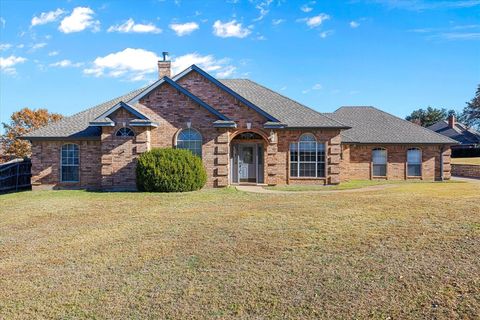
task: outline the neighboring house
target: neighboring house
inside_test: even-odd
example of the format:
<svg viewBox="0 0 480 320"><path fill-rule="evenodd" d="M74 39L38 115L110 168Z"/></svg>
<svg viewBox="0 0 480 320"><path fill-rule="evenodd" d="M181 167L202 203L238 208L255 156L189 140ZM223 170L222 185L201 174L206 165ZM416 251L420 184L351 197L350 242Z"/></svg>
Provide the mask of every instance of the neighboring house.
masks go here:
<svg viewBox="0 0 480 320"><path fill-rule="evenodd" d="M32 142L32 181L34 186L42 185L110 190L135 189L135 161L138 155L152 148L171 147L188 149L202 158L208 177L207 186L222 187L233 184L249 183L275 185L280 184L336 184L349 179L448 179L450 175L450 147L455 141L371 107L341 108L334 113L322 114L252 81L244 79L216 79L194 65L170 79L170 61L158 61L160 79L151 85L91 108L31 133L24 137Z"/></svg>
<svg viewBox="0 0 480 320"><path fill-rule="evenodd" d="M443 120L436 123L428 127L427 128L452 139L456 140L459 144L452 146L452 149L480 148L480 132L479 132L473 128L469 127L462 123L457 122L454 115L450 115L448 120Z"/></svg>

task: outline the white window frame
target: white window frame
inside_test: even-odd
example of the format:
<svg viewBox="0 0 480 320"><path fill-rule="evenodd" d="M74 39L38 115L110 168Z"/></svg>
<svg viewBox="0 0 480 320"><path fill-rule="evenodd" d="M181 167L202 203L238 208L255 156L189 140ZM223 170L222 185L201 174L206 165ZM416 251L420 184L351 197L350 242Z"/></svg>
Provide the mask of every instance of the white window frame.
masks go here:
<svg viewBox="0 0 480 320"><path fill-rule="evenodd" d="M372 149L371 157L372 171L372 177L385 178L388 176L388 150L385 148L380 147ZM385 153L385 163L383 164L378 164L374 163L374 151L384 151ZM374 166L376 165L384 165L385 167L385 175L374 175Z"/></svg>
<svg viewBox="0 0 480 320"><path fill-rule="evenodd" d="M135 137L135 131L132 129L128 127L121 127L123 128L119 128L115 133L115 137L126 138L130 138ZM124 129L131 130L129 131L133 133L133 135L121 135L117 134L122 130L126 130Z"/></svg>
<svg viewBox="0 0 480 320"><path fill-rule="evenodd" d="M406 161L406 176L409 177L414 177L419 178L417 177L422 177L422 170L423 158L423 154L421 149L417 147L412 147L414 148L410 148L407 150ZM408 161L408 153L411 151L418 151L420 154L420 162L418 163L412 163L411 165L419 166L420 170L419 175L409 175L409 167L410 163Z"/></svg>
<svg viewBox="0 0 480 320"><path fill-rule="evenodd" d="M326 143L322 142L318 142L314 134L306 133L301 135L297 142L290 143L289 148L289 161L290 165L289 172L289 177L294 178L306 179L311 178L326 178L327 172L327 166L326 168L327 160L327 155L326 157L327 148ZM309 136L313 137L315 144L315 161L300 161L300 143L305 142L314 142L312 141L301 141L304 136ZM315 176L300 176L300 163L315 163ZM319 144L324 146L324 161L319 163L318 158L318 149ZM297 161L291 161L291 144L295 144L296 148L297 157ZM318 168L319 164L324 166L324 171L323 169L324 175L322 176L318 176ZM296 176L292 176L291 167L296 165Z"/></svg>
<svg viewBox="0 0 480 320"><path fill-rule="evenodd" d="M60 182L76 183L80 182L80 146L77 144L72 143L62 144L60 151ZM64 147L69 146L71 145L77 147L78 153L78 164L70 163L64 164L63 161L64 157L63 156L63 151ZM63 167L76 167L78 172L78 180L64 180L63 173ZM66 158L70 158L74 159L76 158L68 157ZM67 152L69 151L68 149Z"/></svg>
<svg viewBox="0 0 480 320"><path fill-rule="evenodd" d="M203 152L203 137L201 133L197 129L191 128L186 128L181 130L180 130L176 136L175 147L179 149L182 149L191 151L192 153L193 154L202 158ZM200 144L200 149L199 147L200 153L201 154L198 154L190 149L188 148L183 148L179 147L179 140L180 142L185 141L192 141L199 142ZM183 140L179 139L180 135L185 131L187 131L190 130L194 131L199 135L200 139L198 140Z"/></svg>

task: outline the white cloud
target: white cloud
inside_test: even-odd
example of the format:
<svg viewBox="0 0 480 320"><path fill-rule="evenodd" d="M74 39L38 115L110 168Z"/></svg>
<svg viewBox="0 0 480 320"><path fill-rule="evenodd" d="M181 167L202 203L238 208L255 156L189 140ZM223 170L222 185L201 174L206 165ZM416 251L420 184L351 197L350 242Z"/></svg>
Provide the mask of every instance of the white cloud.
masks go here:
<svg viewBox="0 0 480 320"><path fill-rule="evenodd" d="M122 51L116 52L103 57L97 57L93 62L93 67L84 69L84 73L89 75L100 76L104 75L116 77L122 75L127 75L131 79L134 77L143 76L156 70L158 58L156 54L153 52L142 49L137 49L127 48Z"/></svg>
<svg viewBox="0 0 480 320"><path fill-rule="evenodd" d="M36 50L44 47L48 44L46 43L35 43L37 44L33 44L31 48L32 50Z"/></svg>
<svg viewBox="0 0 480 320"><path fill-rule="evenodd" d="M272 21L272 25L273 25L275 26L280 24L286 21L283 19L275 19L273 20Z"/></svg>
<svg viewBox="0 0 480 320"><path fill-rule="evenodd" d="M197 53L188 53L190 54L183 55L176 58L172 61L172 73L176 74L180 72L194 64L198 66L208 72L216 72L216 76L221 77L225 77L229 76L235 72L236 67L228 64L230 59L217 59L212 55L207 55L203 56Z"/></svg>
<svg viewBox="0 0 480 320"><path fill-rule="evenodd" d="M157 75L157 61L160 59L155 52L139 49L127 48L122 51L112 53L103 57L97 57L89 67L83 70L84 74L98 77L102 76L113 77L122 77L132 81L142 81ZM212 55L201 55L197 53L191 53L174 58L172 62L172 74L176 74L180 72L194 64L208 72L215 72L215 76L220 77L226 77L231 75L236 71L236 67L229 64L229 59L217 59ZM63 64L67 66L68 62Z"/></svg>
<svg viewBox="0 0 480 320"><path fill-rule="evenodd" d="M311 28L314 28L319 26L325 21L330 19L330 16L324 13L320 13L322 14L308 18L302 19L299 21L305 21L307 25Z"/></svg>
<svg viewBox="0 0 480 320"><path fill-rule="evenodd" d="M460 33L462 32L450 32L446 33L443 33L439 36L447 40L476 40L480 39L480 32Z"/></svg>
<svg viewBox="0 0 480 320"><path fill-rule="evenodd" d="M313 1L311 1L307 3L300 7L301 11L305 12L306 13L310 12L314 9L313 8L312 6L317 2Z"/></svg>
<svg viewBox="0 0 480 320"><path fill-rule="evenodd" d="M51 67L59 67L63 68L68 67L79 67L83 65L83 64L79 62L77 63L72 63L72 61L71 61L67 59L63 60L50 64Z"/></svg>
<svg viewBox="0 0 480 320"><path fill-rule="evenodd" d="M131 18L122 24L109 27L108 32L132 33L160 33L163 31L162 30L153 24L145 24L135 23L135 21Z"/></svg>
<svg viewBox="0 0 480 320"><path fill-rule="evenodd" d="M23 63L28 60L27 59L22 57L19 57L12 55L6 58L0 57L0 70L5 73L8 74L12 75L16 74L15 64L16 65L22 63Z"/></svg>
<svg viewBox="0 0 480 320"><path fill-rule="evenodd" d="M6 43L0 43L0 51L2 51L10 49L12 46L12 44Z"/></svg>
<svg viewBox="0 0 480 320"><path fill-rule="evenodd" d="M57 51L52 51L48 53L48 56L55 56L59 54L59 52Z"/></svg>
<svg viewBox="0 0 480 320"><path fill-rule="evenodd" d="M59 8L54 11L44 12L41 13L40 16L34 16L31 21L31 26L33 27L34 26L41 25L56 21L59 17L65 13L65 11Z"/></svg>
<svg viewBox="0 0 480 320"><path fill-rule="evenodd" d="M173 23L168 26L179 36L182 36L187 35L198 29L199 29L199 25L195 22L189 22L181 24Z"/></svg>
<svg viewBox="0 0 480 320"><path fill-rule="evenodd" d="M251 30L247 28L243 28L241 23L234 20L224 23L219 20L216 20L213 26L213 32L216 36L224 38L231 37L244 38L248 36L251 32Z"/></svg>
<svg viewBox="0 0 480 320"><path fill-rule="evenodd" d="M328 31L324 31L320 33L320 37L324 39L333 34L335 32L332 30L326 30Z"/></svg>
<svg viewBox="0 0 480 320"><path fill-rule="evenodd" d="M269 7L273 0L267 0L260 2L255 8L258 10L260 15L255 19L252 21L259 21L263 19L269 12Z"/></svg>
<svg viewBox="0 0 480 320"><path fill-rule="evenodd" d="M360 23L355 21L351 21L349 24L351 28L358 28L360 25Z"/></svg>
<svg viewBox="0 0 480 320"><path fill-rule="evenodd" d="M318 91L323 89L323 86L319 83L315 83L317 84L314 84L311 88L302 90L302 94L306 94L313 90L314 91Z"/></svg>
<svg viewBox="0 0 480 320"><path fill-rule="evenodd" d="M236 71L236 67L234 66L228 66L224 68L221 71L217 72L216 77L221 78L226 78L230 76Z"/></svg>
<svg viewBox="0 0 480 320"><path fill-rule="evenodd" d="M88 7L76 7L71 14L63 19L59 27L59 30L64 33L68 33L79 32L84 30L90 27L94 32L99 30L100 21L93 19L94 11Z"/></svg>

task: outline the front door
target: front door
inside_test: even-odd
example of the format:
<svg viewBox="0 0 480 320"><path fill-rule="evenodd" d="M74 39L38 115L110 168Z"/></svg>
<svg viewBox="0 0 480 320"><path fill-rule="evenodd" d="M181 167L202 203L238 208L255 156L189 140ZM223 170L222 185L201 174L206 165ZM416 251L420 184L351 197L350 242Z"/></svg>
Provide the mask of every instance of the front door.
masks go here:
<svg viewBox="0 0 480 320"><path fill-rule="evenodd" d="M239 178L240 182L253 182L253 183L257 182L256 175L256 149L254 145L239 145L239 159L238 163L239 169Z"/></svg>

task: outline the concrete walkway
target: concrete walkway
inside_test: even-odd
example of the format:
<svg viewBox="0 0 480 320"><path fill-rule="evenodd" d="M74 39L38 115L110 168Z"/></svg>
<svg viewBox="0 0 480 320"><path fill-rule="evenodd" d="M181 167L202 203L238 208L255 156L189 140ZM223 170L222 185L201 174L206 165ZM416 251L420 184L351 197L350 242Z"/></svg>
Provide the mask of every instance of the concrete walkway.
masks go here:
<svg viewBox="0 0 480 320"><path fill-rule="evenodd" d="M287 191L267 189L261 186L249 185L236 186L236 190L247 192L265 194L324 194L354 192L359 192L378 191L397 186L401 186L403 184L381 184L379 185L371 186L353 189L335 190L321 190L299 191ZM475 184L480 184L480 179L475 178L454 177L450 178L454 181L460 181L467 182Z"/></svg>
<svg viewBox="0 0 480 320"><path fill-rule="evenodd" d="M377 191L393 187L399 185L391 184L384 184L382 185L370 186L366 187L353 189L335 190L322 190L300 191L287 191L267 189L261 186L246 185L242 186L236 186L237 190L246 192L266 194L328 194L335 193L356 192Z"/></svg>

